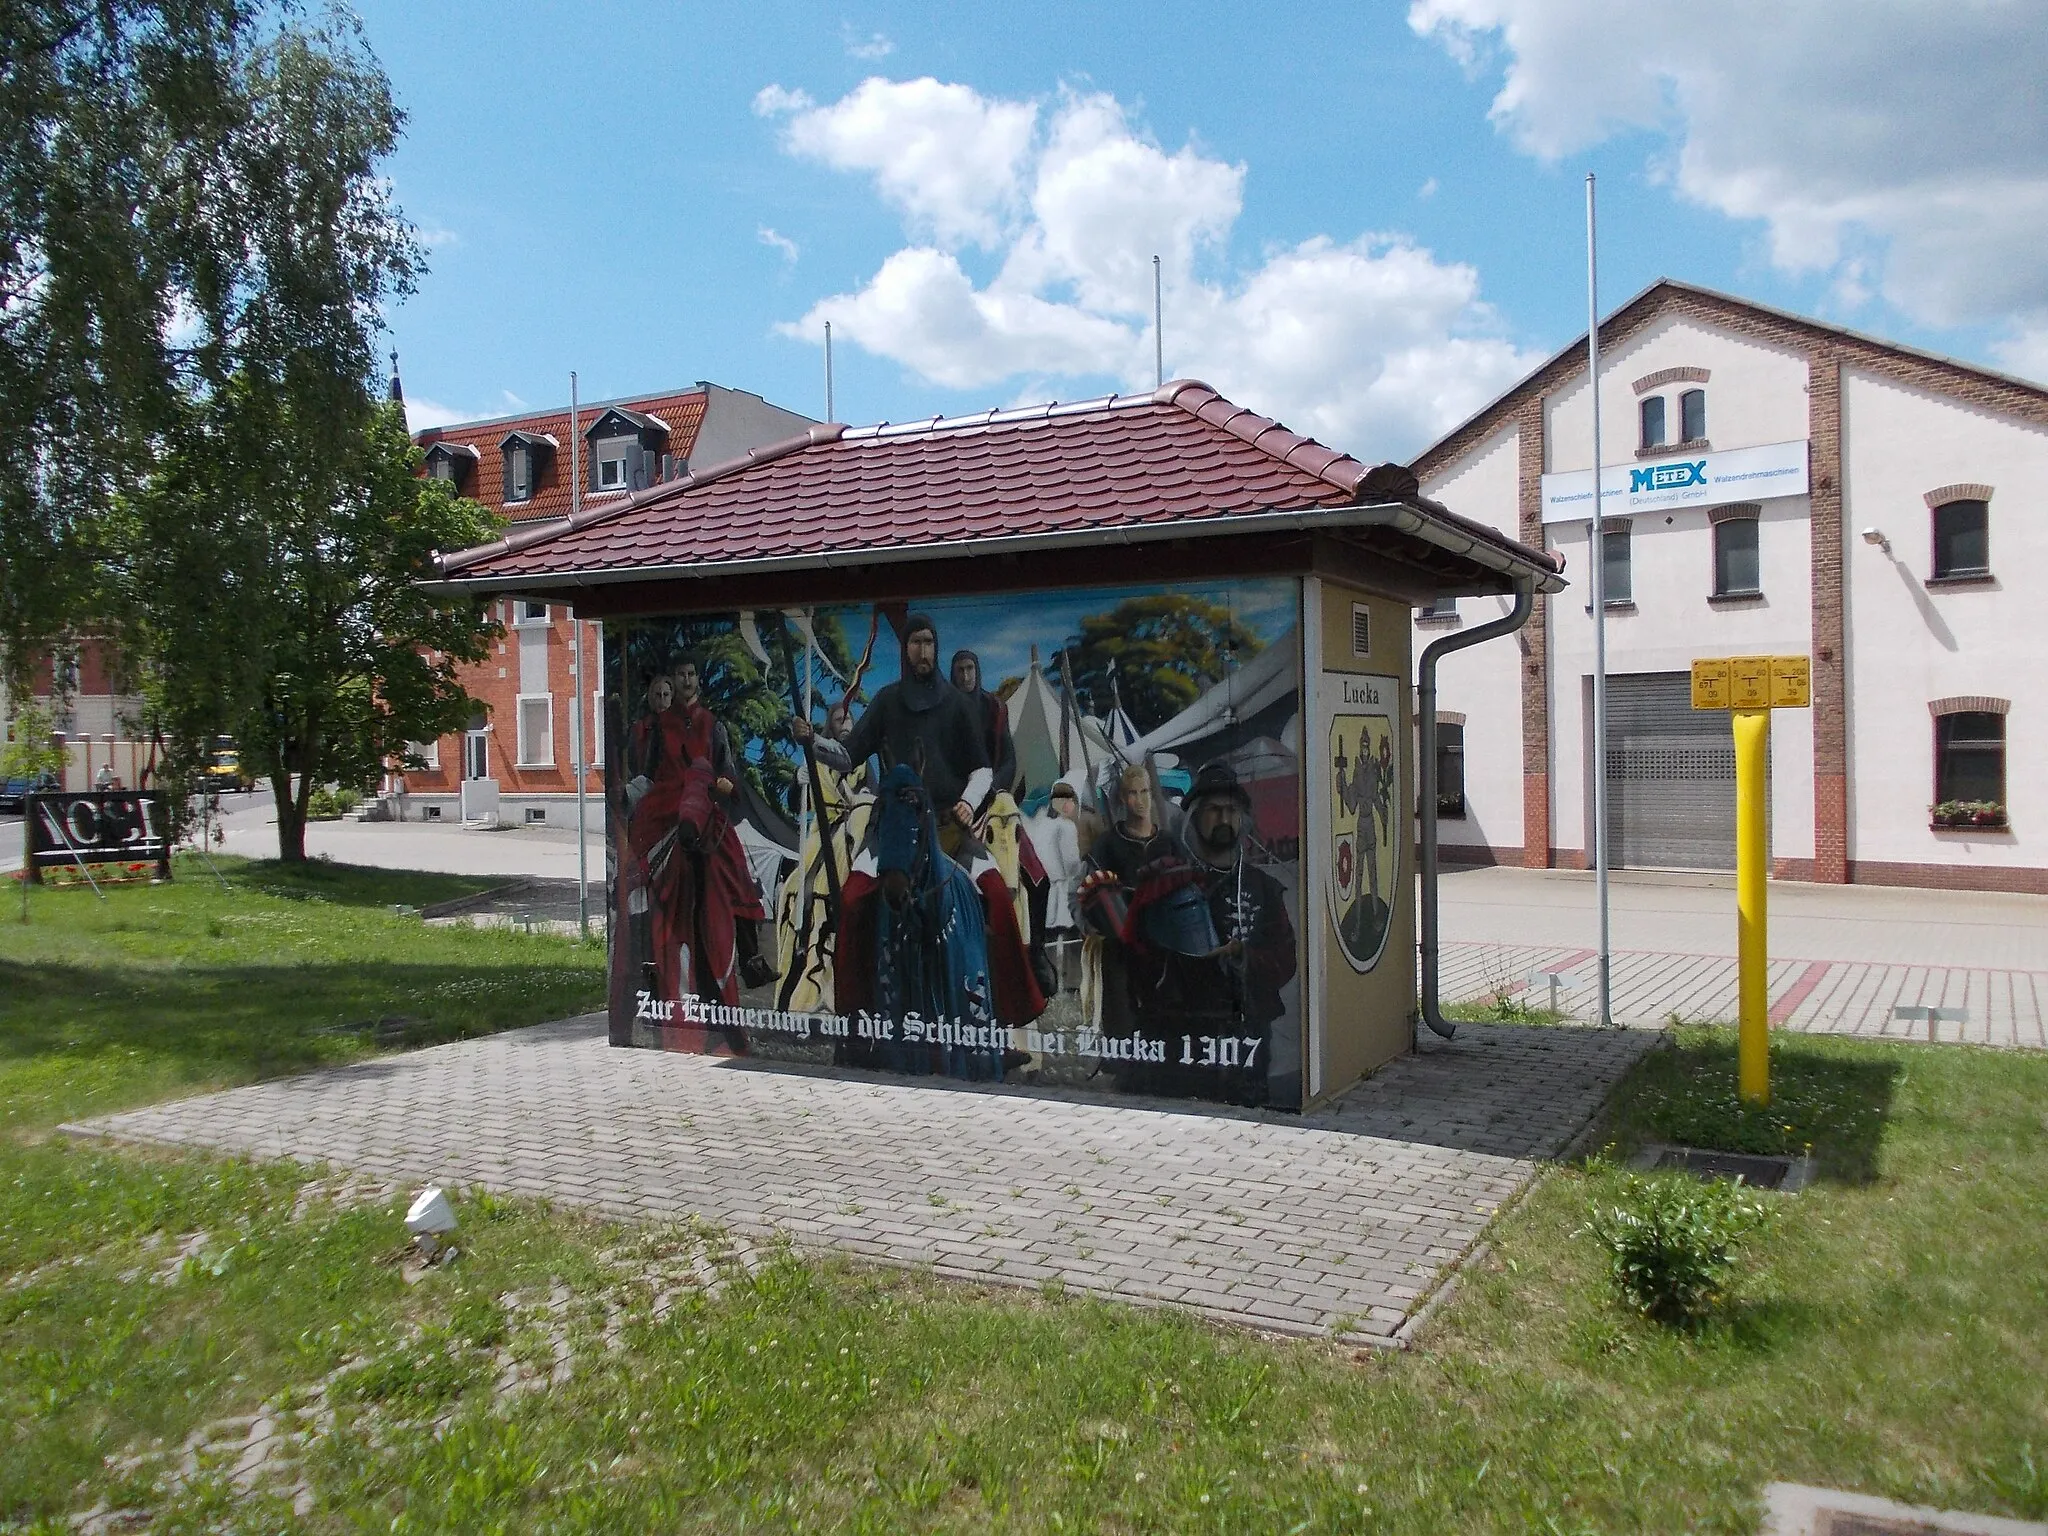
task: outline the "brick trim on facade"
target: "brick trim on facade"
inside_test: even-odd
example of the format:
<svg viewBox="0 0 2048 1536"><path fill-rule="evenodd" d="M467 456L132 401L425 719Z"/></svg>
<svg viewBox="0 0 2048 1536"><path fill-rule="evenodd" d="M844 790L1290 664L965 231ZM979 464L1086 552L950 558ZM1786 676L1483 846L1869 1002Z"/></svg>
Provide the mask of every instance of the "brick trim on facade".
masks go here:
<svg viewBox="0 0 2048 1536"><path fill-rule="evenodd" d="M2010 711L2010 700L1988 696L1951 696L1930 701L1928 707L1931 715L1937 717L1969 712L2005 715Z"/></svg>
<svg viewBox="0 0 2048 1536"><path fill-rule="evenodd" d="M1994 493L1994 488L1988 484L1964 482L1948 485L1926 492L1923 499L1930 511L1954 501L1963 500L1978 500L1989 501Z"/></svg>
<svg viewBox="0 0 2048 1536"><path fill-rule="evenodd" d="M1515 636L1521 653L1523 774L1523 844L1520 861L1524 867L1548 867L1551 830L1550 789L1548 595L1537 593L1529 622ZM1517 434L1519 538L1533 548L1548 547L1542 517L1541 477L1546 465L1544 399L1539 394L1521 400L1515 414Z"/></svg>
<svg viewBox="0 0 2048 1536"><path fill-rule="evenodd" d="M1849 867L1853 883L1885 886L2048 895L2048 868L1868 861L1856 860Z"/></svg>
<svg viewBox="0 0 2048 1536"><path fill-rule="evenodd" d="M1717 525L1725 521L1760 518L1762 508L1759 503L1733 503L1709 509L1708 516L1710 525Z"/></svg>
<svg viewBox="0 0 2048 1536"><path fill-rule="evenodd" d="M1677 382L1707 383L1710 379L1710 370L1693 366L1678 366L1655 371L1634 381L1632 388L1635 394L1640 395L1666 384Z"/></svg>
<svg viewBox="0 0 2048 1536"><path fill-rule="evenodd" d="M1845 616L1842 463L1842 362L1831 346L1824 345L1809 356L1809 518L1811 585L1811 645L1814 811L1813 881L1832 884L1848 882L1847 681L1844 662Z"/></svg>

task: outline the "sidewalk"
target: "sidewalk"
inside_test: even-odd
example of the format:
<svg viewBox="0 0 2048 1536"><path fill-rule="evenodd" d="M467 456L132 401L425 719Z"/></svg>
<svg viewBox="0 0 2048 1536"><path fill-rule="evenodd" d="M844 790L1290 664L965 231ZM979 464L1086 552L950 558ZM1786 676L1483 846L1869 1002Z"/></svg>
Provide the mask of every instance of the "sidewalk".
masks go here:
<svg viewBox="0 0 2048 1536"><path fill-rule="evenodd" d="M1929 1039L1928 1025L1895 1020L1892 1010L1902 1004L1967 1009L1967 1020L1937 1024L1933 1039L2048 1049L2048 897L1773 882L1769 890L1772 1022L1796 1030L1888 1038ZM1597 1008L1595 887L1591 876L1575 872L1486 869L1454 871L1443 880L1443 994L1450 1001L1482 999L1506 989L1539 1008L1551 1005L1548 982L1528 980L1537 971L1561 971L1573 979L1556 994L1560 1011L1589 1020ZM1613 1012L1618 1023L1661 1024L1670 1019L1732 1021L1737 1011L1733 877L1617 872L1611 886Z"/></svg>

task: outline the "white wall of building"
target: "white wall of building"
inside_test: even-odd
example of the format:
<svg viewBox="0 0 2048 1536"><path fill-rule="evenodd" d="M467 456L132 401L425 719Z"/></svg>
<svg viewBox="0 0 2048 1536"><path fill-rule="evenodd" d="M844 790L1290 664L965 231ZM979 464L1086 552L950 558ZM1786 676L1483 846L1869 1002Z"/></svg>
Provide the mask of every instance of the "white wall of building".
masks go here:
<svg viewBox="0 0 2048 1536"><path fill-rule="evenodd" d="M1638 399L1632 382L1668 368L1686 366L1708 369L1711 376L1707 384L1671 383L1649 392L1665 395L1671 435L1678 431L1677 397L1682 390L1704 386L1708 395L1707 438L1718 451L1792 440L1807 436L1807 364L1795 351L1714 329L1688 318L1667 317L1650 324L1600 359L1603 456L1609 466L1634 463L1638 440ZM1590 399L1583 376L1551 396L1546 408L1547 473L1584 470L1592 466Z"/></svg>
<svg viewBox="0 0 2048 1536"><path fill-rule="evenodd" d="M1520 640L1502 638L1448 655L1438 667L1438 709L1464 715L1467 817L1440 821L1440 841L1445 846L1520 848L1523 842ZM1519 511L1518 474L1519 432L1512 424L1484 442L1450 474L1423 485L1423 493L1457 513L1518 537ZM1460 599L1458 624L1418 623L1414 639L1415 653L1443 636L1502 617L1512 608L1512 599L1487 596Z"/></svg>
<svg viewBox="0 0 2048 1536"><path fill-rule="evenodd" d="M1634 610L1608 612L1607 639L1609 674L1687 671L1698 657L1811 653L1811 565L1808 499L1797 497L1763 501L1758 519L1763 599L1715 604L1712 531L1707 510L1688 509L1631 518ZM1552 546L1565 554L1574 587L1550 604L1553 839L1559 848L1590 848L1591 812L1587 757L1591 735L1587 712L1594 647L1590 594L1588 526L1581 523L1552 526ZM1772 841L1774 858L1809 859L1813 856L1813 741L1810 711L1775 712L1772 751Z"/></svg>
<svg viewBox="0 0 2048 1536"><path fill-rule="evenodd" d="M2042 503L2048 480L2048 429L1866 373L1845 374L1843 394L1850 753L1850 858L1863 861L2041 867L2048 864L2048 619L2048 519ZM1933 726L1927 702L1956 695L1990 695L2012 701L2007 721L2007 783L2011 833L1934 832L1928 825L1934 783ZM1931 520L1924 493L1958 481L1990 484L1990 584L1930 589ZM1857 536L1870 526L1892 542L1890 556Z"/></svg>

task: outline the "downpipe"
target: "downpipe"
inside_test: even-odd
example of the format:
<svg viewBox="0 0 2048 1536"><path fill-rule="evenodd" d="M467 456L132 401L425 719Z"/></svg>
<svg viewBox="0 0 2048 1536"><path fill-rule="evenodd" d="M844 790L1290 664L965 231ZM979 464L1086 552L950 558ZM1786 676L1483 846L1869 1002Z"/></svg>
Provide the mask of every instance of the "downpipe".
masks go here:
<svg viewBox="0 0 2048 1536"><path fill-rule="evenodd" d="M1438 781L1438 729L1436 717L1436 669L1443 656L1523 629L1534 609L1535 585L1533 578L1515 578L1514 603L1508 614L1494 621L1442 637L1424 649L1418 666L1417 707L1419 718L1420 877L1419 910L1421 969L1420 1022L1445 1040L1454 1037L1456 1025L1441 1014L1438 817L1436 812Z"/></svg>

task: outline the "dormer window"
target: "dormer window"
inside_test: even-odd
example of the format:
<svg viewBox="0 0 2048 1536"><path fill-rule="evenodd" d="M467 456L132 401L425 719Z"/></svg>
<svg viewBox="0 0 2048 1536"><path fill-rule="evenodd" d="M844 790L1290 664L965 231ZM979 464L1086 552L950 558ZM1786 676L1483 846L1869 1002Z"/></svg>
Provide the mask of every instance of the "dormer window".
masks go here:
<svg viewBox="0 0 2048 1536"><path fill-rule="evenodd" d="M514 430L501 441L502 469L502 500L508 505L530 501L538 491L543 473L555 450L556 440L550 435Z"/></svg>
<svg viewBox="0 0 2048 1536"><path fill-rule="evenodd" d="M665 421L642 413L614 407L604 410L586 432L589 449L589 492L597 495L640 490L655 481L657 463L668 442L669 430Z"/></svg>
<svg viewBox="0 0 2048 1536"><path fill-rule="evenodd" d="M594 444L594 458L596 473L596 489L600 491L616 491L630 489L632 477L630 462L638 457L637 440L630 438L617 438Z"/></svg>
<svg viewBox="0 0 2048 1536"><path fill-rule="evenodd" d="M449 482L459 494L469 494L479 456L478 451L471 445L443 441L433 443L426 449L423 467L427 477Z"/></svg>

